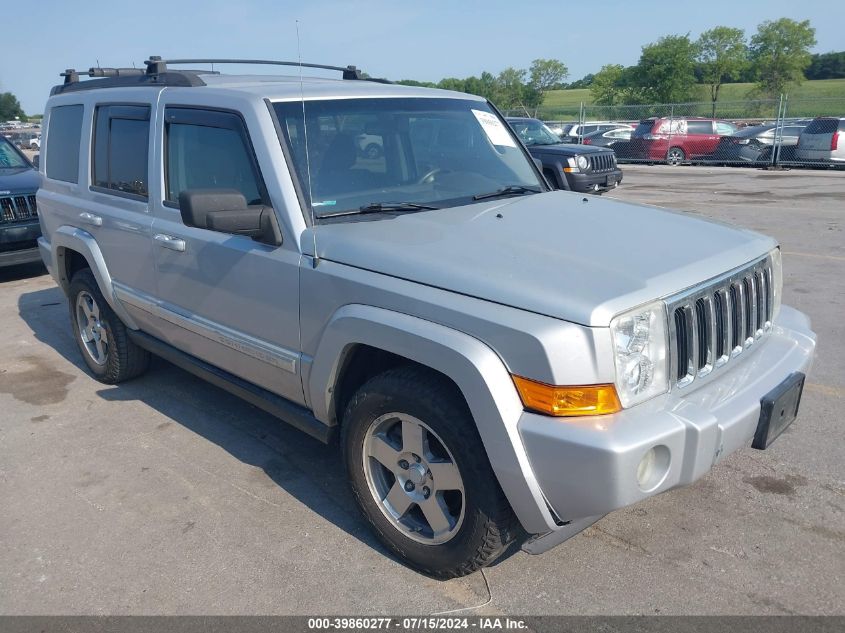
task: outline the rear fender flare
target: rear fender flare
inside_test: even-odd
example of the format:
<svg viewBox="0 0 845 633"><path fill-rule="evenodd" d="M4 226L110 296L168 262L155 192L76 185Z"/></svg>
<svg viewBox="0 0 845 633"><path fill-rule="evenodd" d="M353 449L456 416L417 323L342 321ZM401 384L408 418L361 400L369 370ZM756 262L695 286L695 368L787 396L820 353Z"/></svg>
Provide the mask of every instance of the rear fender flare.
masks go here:
<svg viewBox="0 0 845 633"><path fill-rule="evenodd" d="M50 245L52 254L52 268L56 280L64 292L68 294L71 281L67 274L66 255L68 250L76 251L85 258L102 294L110 306L127 327L131 329L139 329L131 317L114 295L112 280L101 251L95 239L90 233L78 228L65 225L57 229L51 237Z"/></svg>

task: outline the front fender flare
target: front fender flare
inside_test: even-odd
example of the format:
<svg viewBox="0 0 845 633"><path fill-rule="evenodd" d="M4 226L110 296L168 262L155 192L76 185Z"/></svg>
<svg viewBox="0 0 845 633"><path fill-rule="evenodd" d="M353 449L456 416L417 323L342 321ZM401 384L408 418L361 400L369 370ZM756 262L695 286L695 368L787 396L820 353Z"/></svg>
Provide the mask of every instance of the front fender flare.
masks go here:
<svg viewBox="0 0 845 633"><path fill-rule="evenodd" d="M352 304L340 308L326 326L316 352L306 386L315 417L328 424L336 423L331 410L334 385L345 354L355 345L364 344L407 358L441 373L450 378L463 394L475 421L492 468L510 504L525 530L531 533L545 533L556 527L530 465L517 426L523 407L509 373L499 356L484 343L466 334L423 319L371 306Z"/></svg>
<svg viewBox="0 0 845 633"><path fill-rule="evenodd" d="M81 254L86 260L99 287L105 299L124 324L131 329L139 329L121 303L114 296L112 280L101 251L94 237L86 231L72 226L65 225L58 228L51 236L50 245L53 276L64 292L68 295L70 284L65 259L67 250L75 251Z"/></svg>

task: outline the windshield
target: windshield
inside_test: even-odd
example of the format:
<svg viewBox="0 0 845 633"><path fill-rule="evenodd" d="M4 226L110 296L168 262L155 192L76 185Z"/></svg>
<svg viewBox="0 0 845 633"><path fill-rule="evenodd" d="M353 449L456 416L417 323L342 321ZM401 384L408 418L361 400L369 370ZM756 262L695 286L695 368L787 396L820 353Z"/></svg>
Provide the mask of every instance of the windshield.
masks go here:
<svg viewBox="0 0 845 633"><path fill-rule="evenodd" d="M26 168L30 166L26 161L7 139L0 137L0 169L9 168Z"/></svg>
<svg viewBox="0 0 845 633"><path fill-rule="evenodd" d="M555 134L543 123L537 120L509 120L510 125L524 143L528 146L559 144L562 140Z"/></svg>
<svg viewBox="0 0 845 633"><path fill-rule="evenodd" d="M315 215L332 215L381 204L383 208L411 208L415 205L437 208L472 203L474 196L510 187L526 187L545 190L532 165L506 125L483 101L431 98L362 98L305 101L305 127L303 123L303 101L277 102L274 106L304 197L311 202Z"/></svg>

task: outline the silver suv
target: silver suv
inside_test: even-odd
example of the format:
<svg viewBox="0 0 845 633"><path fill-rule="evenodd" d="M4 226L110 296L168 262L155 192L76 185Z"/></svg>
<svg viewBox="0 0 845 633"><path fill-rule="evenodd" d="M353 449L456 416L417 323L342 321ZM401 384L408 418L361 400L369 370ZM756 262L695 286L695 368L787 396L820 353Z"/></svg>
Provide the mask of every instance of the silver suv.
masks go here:
<svg viewBox="0 0 845 633"><path fill-rule="evenodd" d="M69 70L46 104L39 204L43 235L38 245L50 272L68 296L72 327L84 361L97 380L111 384L140 376L154 353L233 392L326 443L338 438L351 491L378 537L397 557L439 579L467 574L494 560L517 538L530 553L545 552L614 510L698 479L727 454L746 445L764 449L794 419L816 340L806 316L781 304L781 255L772 238L677 213L552 190L521 143L489 101L472 95L365 80L354 67L341 68L344 79L238 76L168 69L177 62L151 58L145 71L91 68L92 80ZM360 152L360 135L369 136L382 152Z"/></svg>
<svg viewBox="0 0 845 633"><path fill-rule="evenodd" d="M845 118L820 117L813 120L800 134L796 148L796 155L799 160L829 162L841 164L845 162ZM840 136L844 137L840 143Z"/></svg>

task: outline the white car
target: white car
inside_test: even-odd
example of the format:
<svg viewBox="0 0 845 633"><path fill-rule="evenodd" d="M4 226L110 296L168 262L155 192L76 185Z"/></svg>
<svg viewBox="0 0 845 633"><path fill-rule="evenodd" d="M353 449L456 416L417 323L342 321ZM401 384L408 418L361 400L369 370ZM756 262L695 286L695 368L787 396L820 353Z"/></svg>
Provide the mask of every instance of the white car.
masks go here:
<svg viewBox="0 0 845 633"><path fill-rule="evenodd" d="M40 150L41 142L41 138L42 137L38 136L36 137L32 137L29 142L29 149L34 150Z"/></svg>
<svg viewBox="0 0 845 633"><path fill-rule="evenodd" d="M579 138L598 131L606 131L620 129L633 131L634 127L630 124L613 122L589 122L582 125L578 124L572 125L562 136L562 142L577 143Z"/></svg>

